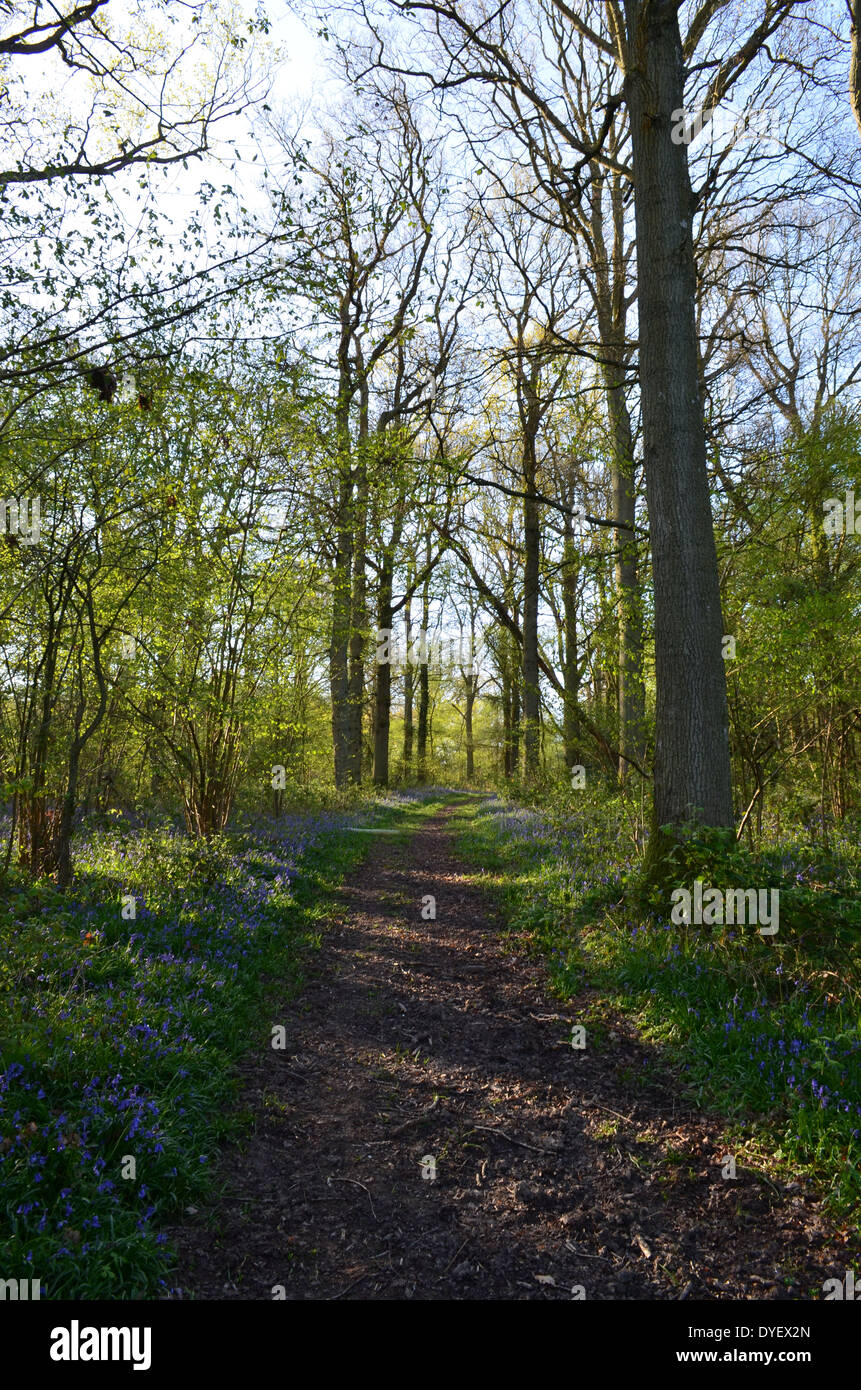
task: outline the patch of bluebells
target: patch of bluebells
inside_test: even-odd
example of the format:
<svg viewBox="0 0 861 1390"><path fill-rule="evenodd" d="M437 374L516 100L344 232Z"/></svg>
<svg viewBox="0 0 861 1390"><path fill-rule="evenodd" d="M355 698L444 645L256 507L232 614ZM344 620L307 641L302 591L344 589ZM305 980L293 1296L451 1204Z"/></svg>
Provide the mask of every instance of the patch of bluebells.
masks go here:
<svg viewBox="0 0 861 1390"><path fill-rule="evenodd" d="M235 1043L234 1015L253 1000L266 967L284 959L297 930L290 891L307 855L352 824L370 823L371 810L259 819L208 847L189 840L173 825L145 831L120 824L105 831L84 825L76 840L75 877L71 892L62 897L46 887L47 902L25 915L18 931L0 933L0 981L24 977L27 986L1 998L6 1011L0 1039L15 1040L0 1063L0 1202L6 1233L0 1233L0 1263L10 1278L23 1263L51 1269L50 1296L114 1296L161 1286L164 1238L158 1230L160 1212L200 1192L207 1181L213 1107L225 1092L225 1063ZM126 1241L135 1250L131 1287L120 1290L115 1253ZM132 1155L145 1183L123 1178L123 1155ZM125 894L135 899L136 918L123 920L119 903ZM106 1285L92 1272L104 1265Z"/></svg>
<svg viewBox="0 0 861 1390"><path fill-rule="evenodd" d="M398 809L417 804L421 805L453 795L463 795L465 789L461 787L453 787L434 784L422 786L403 788L388 791L383 795L379 797L377 804L382 807L386 806Z"/></svg>
<svg viewBox="0 0 861 1390"><path fill-rule="evenodd" d="M748 1100L765 1111L820 1112L820 1126L829 1118L852 1117L854 1140L858 1137L856 1123L861 1117L861 1038L846 997L810 1004L810 981L788 972L782 963L768 966L776 988L761 993L761 976L745 978L732 990L732 974L725 947L709 933L661 944L656 934L644 926L614 942L620 977L637 990L646 990L663 1016L674 1017L681 1037L691 1034L693 1065L700 1071L714 1070L716 1055L725 1055L735 1077L740 1076L738 1064L743 1062ZM756 947L756 936L733 935L739 966Z"/></svg>
<svg viewBox="0 0 861 1390"><path fill-rule="evenodd" d="M791 1131L796 1154L805 1161L829 1152L836 1156L837 1181L852 1202L861 1199L861 1033L855 994L834 979L833 994L810 988L818 965L790 942L791 924L776 948L765 944L755 931L698 932L681 936L667 913L659 912L626 921L617 910L607 917L598 910L599 929L585 947L595 978L640 1001L665 1034L668 1021L686 1053L690 1074L710 1089L713 1102L725 1098L781 1119ZM531 923L548 951L552 975L564 988L577 988L583 980L583 939L574 940L565 925L568 904L596 888L606 887L605 901L621 886L630 867L620 856L617 830L610 816L570 823L571 809L525 808L494 798L476 816L483 830L498 845L508 869L525 876L516 890L515 911ZM851 942L859 872L857 847L848 841L828 856L809 846L785 846L761 857L765 880L781 884L782 932L785 883L798 890L805 930L830 964L832 905L839 899Z"/></svg>

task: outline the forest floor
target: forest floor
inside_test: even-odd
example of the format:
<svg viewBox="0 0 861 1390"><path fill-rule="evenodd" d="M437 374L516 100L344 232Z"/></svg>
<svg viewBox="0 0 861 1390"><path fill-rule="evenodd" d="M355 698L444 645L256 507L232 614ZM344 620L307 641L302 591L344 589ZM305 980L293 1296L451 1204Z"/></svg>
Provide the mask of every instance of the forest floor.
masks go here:
<svg viewBox="0 0 861 1390"><path fill-rule="evenodd" d="M523 940L507 932L492 900L454 850L449 809L435 814L403 845L380 834L362 867L348 879L300 995L272 1016L287 1027L286 1049L262 1048L241 1065L242 1103L253 1117L247 1139L223 1148L216 1183L222 1195L167 1232L179 1253L173 1297L204 1299L547 1299L630 1300L822 1298L822 1283L852 1267L850 1232L837 1228L807 1183L776 1183L738 1164L735 1179L725 1177L723 1121L680 1105L681 1081L623 1017L605 1014L583 1049L572 1046L572 1026L590 1019L591 991L560 1004L550 990L545 968ZM422 919L422 898L435 896L436 920Z"/></svg>

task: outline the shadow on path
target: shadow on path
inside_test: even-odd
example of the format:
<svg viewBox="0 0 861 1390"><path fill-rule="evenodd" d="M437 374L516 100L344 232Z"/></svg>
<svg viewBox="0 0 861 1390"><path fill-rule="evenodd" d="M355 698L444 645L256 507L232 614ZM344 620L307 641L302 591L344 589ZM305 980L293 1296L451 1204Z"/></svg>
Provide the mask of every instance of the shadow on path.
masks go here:
<svg viewBox="0 0 861 1390"><path fill-rule="evenodd" d="M720 1120L680 1110L655 1056L621 1017L609 1017L601 1046L571 1047L571 1029L590 997L561 1005L551 997L542 965L505 935L494 909L452 851L447 810L428 822L406 846L381 841L348 884L303 994L274 1019L288 1029L285 1051L263 1048L243 1065L244 1103L256 1116L250 1140L223 1153L220 1174L226 1191L213 1209L170 1233L181 1254L175 1282L185 1297L271 1299L277 1287L287 1299L567 1299L634 1299L819 1297L823 1279L842 1276L850 1256L805 1188L775 1186L739 1166L735 1182L721 1178ZM422 897L436 899L436 920L421 920Z"/></svg>

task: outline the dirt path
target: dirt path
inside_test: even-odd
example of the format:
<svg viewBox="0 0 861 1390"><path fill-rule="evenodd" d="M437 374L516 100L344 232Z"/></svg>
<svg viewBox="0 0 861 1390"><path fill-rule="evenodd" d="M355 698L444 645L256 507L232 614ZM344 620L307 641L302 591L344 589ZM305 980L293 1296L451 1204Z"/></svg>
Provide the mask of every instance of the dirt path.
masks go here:
<svg viewBox="0 0 861 1390"><path fill-rule="evenodd" d="M454 854L445 812L429 821L406 847L382 836L348 886L302 998L283 1009L287 1050L264 1049L243 1066L244 1101L256 1113L252 1138L222 1154L223 1199L172 1234L180 1250L179 1286L187 1297L269 1299L280 1285L287 1299L570 1299L576 1285L588 1300L806 1297L852 1265L844 1236L835 1234L804 1187L772 1185L739 1166L736 1182L721 1178L720 1122L678 1110L671 1084L623 1020L609 1018L604 1038L580 1051L571 1046L571 1026L582 1019L588 996L561 1006L549 994L542 966L502 940L499 919ZM421 901L435 895L437 920L421 920ZM423 1158L433 1157L437 1176L423 1178Z"/></svg>

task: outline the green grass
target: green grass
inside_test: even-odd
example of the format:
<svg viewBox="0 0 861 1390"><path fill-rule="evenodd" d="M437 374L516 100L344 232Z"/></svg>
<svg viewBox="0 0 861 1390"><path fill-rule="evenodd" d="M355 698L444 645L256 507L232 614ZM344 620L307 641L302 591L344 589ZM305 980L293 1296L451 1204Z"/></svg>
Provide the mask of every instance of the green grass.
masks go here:
<svg viewBox="0 0 861 1390"><path fill-rule="evenodd" d="M495 801L458 814L460 852L483 870L486 882L498 894L510 929L524 935L546 957L554 987L566 998L589 986L609 1005L626 1012L684 1078L690 1099L725 1116L772 1171L810 1174L839 1215L857 1215L861 1207L861 852L852 834L834 850L786 840L756 855L708 836L681 854L669 879L690 888L696 875L713 887L776 887L780 893L780 926L776 936L760 936L755 926L684 926L671 921L670 887L645 889L632 853L625 853L624 823L618 805L580 794L576 801L571 794L537 811Z"/></svg>

